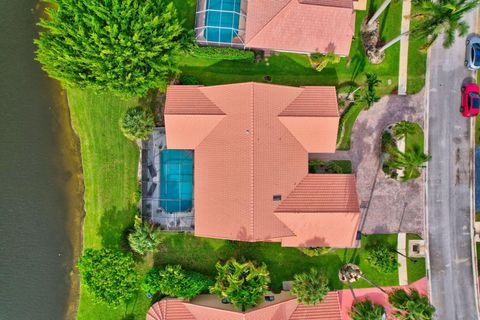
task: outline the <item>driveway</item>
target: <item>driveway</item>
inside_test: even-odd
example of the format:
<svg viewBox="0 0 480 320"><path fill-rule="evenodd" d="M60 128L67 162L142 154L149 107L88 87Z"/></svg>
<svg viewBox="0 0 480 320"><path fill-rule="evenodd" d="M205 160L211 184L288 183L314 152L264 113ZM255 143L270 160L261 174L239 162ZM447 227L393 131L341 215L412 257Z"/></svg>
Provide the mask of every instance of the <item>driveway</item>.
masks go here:
<svg viewBox="0 0 480 320"><path fill-rule="evenodd" d="M423 176L407 183L403 183L386 177L381 169L380 153L382 132L389 125L404 120L416 122L423 126L425 97L423 91L417 95L407 96L388 96L384 97L368 110L361 112L352 131L352 142L350 151L338 151L334 154L310 154L310 159L332 160L348 159L352 161L353 169L357 179L357 191L360 197L363 220L360 229L364 234L379 234L404 232L422 234L424 230L424 180Z"/></svg>

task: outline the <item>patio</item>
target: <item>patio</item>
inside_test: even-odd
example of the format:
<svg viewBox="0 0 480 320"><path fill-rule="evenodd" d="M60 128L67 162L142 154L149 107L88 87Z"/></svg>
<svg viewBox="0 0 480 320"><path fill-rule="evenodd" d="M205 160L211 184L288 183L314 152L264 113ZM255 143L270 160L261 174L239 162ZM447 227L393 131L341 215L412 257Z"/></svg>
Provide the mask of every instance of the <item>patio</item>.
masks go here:
<svg viewBox="0 0 480 320"><path fill-rule="evenodd" d="M162 183L160 163L162 150L166 149L165 128L155 128L149 140L142 142L142 149L142 204L141 208L142 214L142 218L159 225L164 231L185 231L192 232L194 229L194 212L193 208L183 212L167 212L160 204L166 200L162 198L161 181Z"/></svg>

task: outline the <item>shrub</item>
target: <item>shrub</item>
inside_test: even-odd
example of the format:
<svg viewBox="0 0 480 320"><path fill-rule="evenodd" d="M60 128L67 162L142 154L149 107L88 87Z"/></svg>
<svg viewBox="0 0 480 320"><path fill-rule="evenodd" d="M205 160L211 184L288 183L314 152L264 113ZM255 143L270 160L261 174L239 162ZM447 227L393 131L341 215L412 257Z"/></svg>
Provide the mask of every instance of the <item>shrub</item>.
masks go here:
<svg viewBox="0 0 480 320"><path fill-rule="evenodd" d="M352 320L384 320L384 316L385 312L384 307L381 305L376 304L369 300L363 300L365 301L356 302L352 307L350 314Z"/></svg>
<svg viewBox="0 0 480 320"><path fill-rule="evenodd" d="M254 53L253 51L237 49L226 47L202 46L203 47L198 47L194 48L192 54L197 57L217 59L222 60L248 60L253 61L254 57Z"/></svg>
<svg viewBox="0 0 480 320"><path fill-rule="evenodd" d="M367 261L376 269L381 272L386 273L394 272L398 267L397 254L385 246L381 245L370 248L367 251Z"/></svg>
<svg viewBox="0 0 480 320"><path fill-rule="evenodd" d="M159 245L162 241L161 234L161 230L147 222L142 222L140 217L136 217L135 222L134 228L133 232L128 235L128 239L131 249L138 254L143 255L149 252L153 252L157 250Z"/></svg>
<svg viewBox="0 0 480 320"><path fill-rule="evenodd" d="M192 42L192 35L184 30L172 2L164 0L142 0L120 1L88 0L50 0L51 4L46 10L48 19L41 19L39 24L44 30L35 42L38 46L37 59L49 75L69 86L92 89L98 92L108 91L124 97L144 96L151 88L165 88L171 76L178 74L177 57L189 48Z"/></svg>
<svg viewBox="0 0 480 320"><path fill-rule="evenodd" d="M330 52L326 54L315 53L311 54L310 57L311 62L315 64L316 65L315 69L320 72L321 71L330 64L338 64L340 61L340 57L336 55L332 52Z"/></svg>
<svg viewBox="0 0 480 320"><path fill-rule="evenodd" d="M404 320L432 320L435 312L435 308L430 304L428 297L421 295L418 291L414 289L410 289L408 292L403 289L395 289L389 293L389 297L388 299L391 305L398 310L393 313L395 319Z"/></svg>
<svg viewBox="0 0 480 320"><path fill-rule="evenodd" d="M148 293L153 294L160 292L165 295L186 299L190 299L207 290L212 285L213 281L207 277L196 272L183 270L180 265L167 265L163 270L154 268L148 272L142 284L142 289Z"/></svg>
<svg viewBox="0 0 480 320"><path fill-rule="evenodd" d="M299 302L305 304L310 305L314 305L322 302L329 291L328 282L328 278L320 273L317 269L312 268L309 272L295 275L291 290L291 293L296 296Z"/></svg>
<svg viewBox="0 0 480 320"><path fill-rule="evenodd" d="M127 110L124 115L120 120L120 126L121 130L126 137L131 140L141 139L146 141L152 132L155 125L155 119L153 113L146 109L141 107L135 107Z"/></svg>
<svg viewBox="0 0 480 320"><path fill-rule="evenodd" d="M130 300L134 295L137 289L138 276L135 270L135 264L131 255L123 254L122 252L105 249L93 250L95 249L86 249L84 253L79 260L78 265L82 279L83 284L92 292L96 300L104 302L111 305L116 306L122 302Z"/></svg>
<svg viewBox="0 0 480 320"><path fill-rule="evenodd" d="M257 266L252 262L239 263L234 259L230 259L225 264L217 263L216 268L218 272L214 286L210 288L210 292L217 295L222 298L228 298L231 303L237 308L241 308L243 312L248 308L256 306L262 296L268 292L268 286L270 282L269 273L265 264Z"/></svg>
<svg viewBox="0 0 480 320"><path fill-rule="evenodd" d="M299 248L302 252L302 253L306 255L306 256L313 257L324 255L329 253L333 251L333 249L329 247L310 247L306 248Z"/></svg>

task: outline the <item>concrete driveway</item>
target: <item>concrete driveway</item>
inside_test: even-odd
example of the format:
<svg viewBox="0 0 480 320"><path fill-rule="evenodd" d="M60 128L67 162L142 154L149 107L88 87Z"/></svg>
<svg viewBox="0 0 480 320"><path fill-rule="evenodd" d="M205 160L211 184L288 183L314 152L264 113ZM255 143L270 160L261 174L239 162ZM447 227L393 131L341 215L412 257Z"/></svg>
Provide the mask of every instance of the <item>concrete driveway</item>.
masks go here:
<svg viewBox="0 0 480 320"><path fill-rule="evenodd" d="M385 177L381 168L380 153L382 132L388 125L404 120L416 122L423 126L425 97L423 92L412 96L386 96L368 110L361 113L353 129L351 147L350 151L338 151L334 154L310 154L310 159L333 160L347 159L352 161L353 169L357 179L357 191L360 197L363 220L360 230L365 234L379 234L404 232L411 233L424 234L424 180L423 176L406 183L399 182Z"/></svg>

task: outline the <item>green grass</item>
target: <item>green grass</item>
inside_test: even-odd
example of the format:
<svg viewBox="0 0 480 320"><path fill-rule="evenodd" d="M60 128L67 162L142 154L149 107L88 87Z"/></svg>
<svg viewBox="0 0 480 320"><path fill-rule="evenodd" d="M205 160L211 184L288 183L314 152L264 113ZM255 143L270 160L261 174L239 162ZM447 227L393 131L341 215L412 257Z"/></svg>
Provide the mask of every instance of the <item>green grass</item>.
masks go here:
<svg viewBox="0 0 480 320"><path fill-rule="evenodd" d="M347 110L342 114L340 121L339 130L339 134L337 138L337 150L349 150L351 143L351 134L356 120L361 112L365 106L363 103L356 103L349 106Z"/></svg>
<svg viewBox="0 0 480 320"><path fill-rule="evenodd" d="M407 88L407 94L413 94L419 92L423 88L425 83L426 69L426 61L427 55L425 52L421 52L420 49L424 42L423 40L420 40L410 35L409 40L408 65ZM419 9L419 5L412 4L412 8L411 15L418 13ZM412 20L410 27L412 29L419 23Z"/></svg>
<svg viewBox="0 0 480 320"><path fill-rule="evenodd" d="M424 132L422 128L419 124L415 123L415 133L411 134L407 134L405 138L405 152L410 152L414 151L417 147L420 150L424 150Z"/></svg>
<svg viewBox="0 0 480 320"><path fill-rule="evenodd" d="M137 189L137 169L139 153L136 145L124 138L118 126L118 122L125 109L136 104L136 100L124 101L108 94L100 95L78 90L68 90L68 96L73 126L80 139L85 188L85 209L86 213L83 231L83 249L104 247L120 249L124 248L124 231L133 224L133 219L136 212L135 193ZM115 309L102 304L95 304L85 287L81 287L81 294L78 315L78 320L101 319L121 319L124 315L132 313L139 319L144 319L149 302L140 291L136 301ZM141 264L138 269L143 272L146 266Z"/></svg>
<svg viewBox="0 0 480 320"><path fill-rule="evenodd" d="M425 258L414 258L416 262L417 263L413 263L411 260L407 259L407 267L408 279L408 283L411 283L416 281L426 276L426 267ZM411 240L417 240L422 239L421 237L415 234L407 234L407 257L408 255L408 241Z"/></svg>
<svg viewBox="0 0 480 320"><path fill-rule="evenodd" d="M340 289L344 287L338 278L338 269L346 263L351 262L358 264L363 272L373 281L381 285L398 285L398 273L383 274L372 268L365 260L365 248L376 243L386 243L395 248L397 235L371 235L362 237L362 249L337 249L332 253L316 257L308 257L296 248L283 248L277 243L257 243L237 242L195 237L188 234L166 234L162 249L155 258L155 265L160 266L168 264L180 264L189 269L197 271L215 277L215 263L233 257L239 259L243 258L266 263L272 279L271 288L277 291L281 289L282 281L293 279L294 274L306 271L313 267L318 268L328 276L331 290ZM355 284L356 287L371 287L366 281L362 280Z"/></svg>

